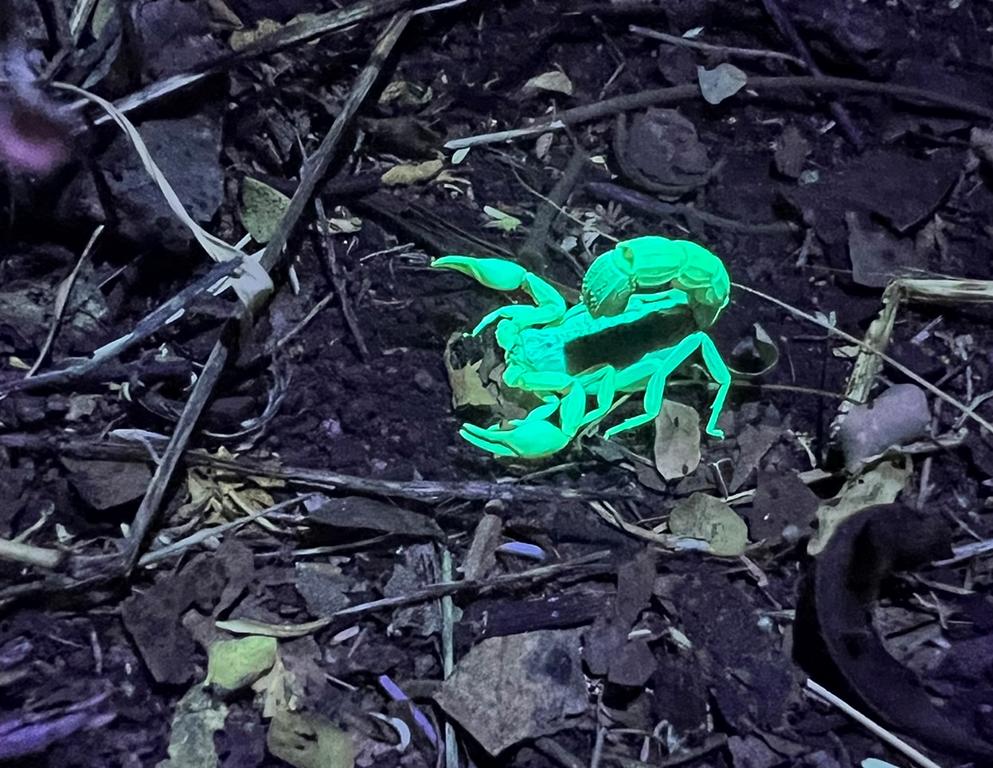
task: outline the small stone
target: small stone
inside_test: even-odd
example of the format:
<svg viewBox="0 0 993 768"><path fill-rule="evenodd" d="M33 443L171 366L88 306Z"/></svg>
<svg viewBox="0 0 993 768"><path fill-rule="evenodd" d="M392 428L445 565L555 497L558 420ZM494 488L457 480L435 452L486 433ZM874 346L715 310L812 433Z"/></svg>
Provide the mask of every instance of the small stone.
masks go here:
<svg viewBox="0 0 993 768"><path fill-rule="evenodd" d="M416 371L413 378L415 384L422 392L427 393L433 392L438 387L434 379L429 372L422 368Z"/></svg>
<svg viewBox="0 0 993 768"><path fill-rule="evenodd" d="M838 437L844 454L846 466L851 472L857 469L865 459L878 454L895 445L900 445L925 436L930 422L930 412L924 391L914 384L897 384L888 389L868 404L853 407L841 425Z"/></svg>

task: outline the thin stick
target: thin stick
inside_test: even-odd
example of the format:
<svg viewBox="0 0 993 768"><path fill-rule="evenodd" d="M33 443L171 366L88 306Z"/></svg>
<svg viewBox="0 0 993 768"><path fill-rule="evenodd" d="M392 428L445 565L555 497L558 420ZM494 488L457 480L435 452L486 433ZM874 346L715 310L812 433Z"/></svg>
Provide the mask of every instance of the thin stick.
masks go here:
<svg viewBox="0 0 993 768"><path fill-rule="evenodd" d="M855 93L910 100L993 121L993 108L939 92L896 84L827 76L820 78L810 76L758 77L749 76L746 90L782 91L794 89L829 94ZM558 112L551 118L541 120L529 127L452 140L443 145L449 149L492 143L563 128L567 125L576 125L616 114L623 111L631 111L701 98L698 84L692 83L628 94Z"/></svg>
<svg viewBox="0 0 993 768"><path fill-rule="evenodd" d="M282 261L284 248L292 231L318 186L324 178L337 151L340 142L349 126L374 85L383 66L410 21L411 13L407 11L394 15L386 27L332 125L316 151L306 162L299 185L294 193L286 210L261 257L261 264L269 272Z"/></svg>
<svg viewBox="0 0 993 768"><path fill-rule="evenodd" d="M204 542L213 537L228 533L254 521L268 516L300 503L316 495L315 493L308 493L275 504L263 509L256 511L236 520L210 527L201 529L179 540L155 550L145 553L138 561L137 566L144 568L164 560L179 555L188 549Z"/></svg>
<svg viewBox="0 0 993 768"><path fill-rule="evenodd" d="M332 301L336 294L336 290L331 290L310 309L305 317L298 322L294 327L283 336L277 340L273 346L274 350L282 349L293 337L301 331Z"/></svg>
<svg viewBox="0 0 993 768"><path fill-rule="evenodd" d="M45 341L34 363L24 377L29 378L35 374L44 362L55 340L62 318L69 303L73 288L83 265L86 261L105 227L101 223L93 232L69 276L60 284L57 291L52 323Z"/></svg>
<svg viewBox="0 0 993 768"><path fill-rule="evenodd" d="M318 631L341 619L350 619L387 609L402 607L450 596L468 593L483 595L495 590L537 584L554 578L561 574L584 567L595 566L610 556L610 550L601 550L566 561L542 566L525 571L500 575L487 580L471 581L467 580L431 583L405 594L383 598L347 607L322 618L299 625L280 625L281 629L288 632L285 636L297 636L292 633L296 628L300 630L299 634L307 634ZM228 625L224 622L218 622L217 627L233 632L245 634L259 632L262 626L251 621L236 619Z"/></svg>
<svg viewBox="0 0 993 768"><path fill-rule="evenodd" d="M797 30L790 17L779 4L778 0L763 0L763 4L767 12L783 35L800 55L813 77L820 79L824 79L824 74L815 61L809 48ZM861 134L855 125L845 107L839 102L832 100L830 104L830 109L842 130L855 148L861 149L864 144Z"/></svg>
<svg viewBox="0 0 993 768"><path fill-rule="evenodd" d="M449 678L454 671L455 663L454 638L454 605L451 595L441 597L442 647L443 679ZM444 756L446 768L459 768L458 747L455 730L450 719L446 717L444 725ZM444 582L454 582L454 571L452 557L450 550L446 548L442 550L441 565L441 575Z"/></svg>
<svg viewBox="0 0 993 768"><path fill-rule="evenodd" d="M720 45L676 36L636 25L630 25L628 29L632 33L644 37L661 41L676 46L724 54L744 58L752 58L782 60L795 65L803 69L808 69L807 64L800 58L788 53L763 49L754 49Z"/></svg>
<svg viewBox="0 0 993 768"><path fill-rule="evenodd" d="M957 399L939 389L899 362L885 353L872 347L861 340L843 331L816 317L765 293L741 284L733 283L734 287L755 295L779 306L794 315L806 320L843 339L875 355L922 387L949 404L993 435L993 424L975 413Z"/></svg>
<svg viewBox="0 0 993 768"><path fill-rule="evenodd" d="M564 484L550 485L525 484L508 480L501 482L479 481L434 481L428 480L394 481L345 474L333 471L290 466L282 466L240 458L236 461L218 459L200 450L188 450L183 459L186 465L226 470L238 476L266 477L283 480L300 488L346 491L431 502L456 499L489 501L495 499L510 503L525 501L592 500L639 500L644 498L643 491L635 486L612 489L586 489ZM27 434L0 434L0 446L55 455L75 456L93 460L100 459L137 461L153 463L145 445L84 440L51 440ZM148 441L153 445L159 445L158 441Z"/></svg>
<svg viewBox="0 0 993 768"><path fill-rule="evenodd" d="M632 189L608 182L591 182L585 185L585 189L598 199L617 202L629 208L649 215L667 218L674 216L682 216L689 221L729 231L756 234L790 234L800 229L794 224L787 221L777 221L766 223L752 223L727 218L686 204L665 202Z"/></svg>
<svg viewBox="0 0 993 768"><path fill-rule="evenodd" d="M313 40L337 31L396 12L410 4L412 0L360 0L343 8L337 8L310 18L288 24L273 32L260 38L246 48L219 57L195 69L179 73L153 83L115 102L115 106L122 112L127 113L176 93L219 72L227 70L246 61ZM93 122L99 126L111 118L103 114L96 117ZM86 101L72 103L71 108L78 109L86 106Z"/></svg>
<svg viewBox="0 0 993 768"><path fill-rule="evenodd" d="M0 382L0 396L19 391L29 391L40 388L69 384L92 375L110 362L160 330L179 316L194 300L207 291L220 280L232 275L241 268L242 257L217 264L208 273L185 288L140 320L131 332L94 351L90 357L67 368L38 374L29 378L20 377Z"/></svg>
<svg viewBox="0 0 993 768"><path fill-rule="evenodd" d="M877 737L893 747L922 768L942 768L933 761L888 730L881 726L837 696L809 678L806 681L806 688L829 703L836 707L863 726Z"/></svg>
<svg viewBox="0 0 993 768"><path fill-rule="evenodd" d="M129 576L139 559L141 547L158 515L167 488L180 462L194 428L207 403L222 373L230 352L227 339L222 336L215 344L178 421L174 432L149 484L148 489L137 511L125 548L122 575Z"/></svg>
<svg viewBox="0 0 993 768"><path fill-rule="evenodd" d="M566 201L578 182L587 163L587 156L582 147L576 146L560 178L539 207L528 233L527 238L518 251L518 255L528 268L539 273L547 271L547 242L553 223L562 210L562 206Z"/></svg>
<svg viewBox="0 0 993 768"><path fill-rule="evenodd" d="M58 568L65 558L65 553L54 549L39 547L3 538L0 538L0 560L4 560L42 568L48 570L54 570Z"/></svg>
<svg viewBox="0 0 993 768"><path fill-rule="evenodd" d="M317 226L323 251L343 316L350 331L363 361L369 361L369 350L359 323L347 294L347 284L343 270L337 258L337 251L321 199L315 199L315 205L317 216Z"/></svg>

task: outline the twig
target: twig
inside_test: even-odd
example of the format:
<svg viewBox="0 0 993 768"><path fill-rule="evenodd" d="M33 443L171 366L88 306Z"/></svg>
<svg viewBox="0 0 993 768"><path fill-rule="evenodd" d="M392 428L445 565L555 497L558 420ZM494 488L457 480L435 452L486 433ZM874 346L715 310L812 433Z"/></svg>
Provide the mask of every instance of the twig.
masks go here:
<svg viewBox="0 0 993 768"><path fill-rule="evenodd" d="M69 29L74 41L78 42L80 36L84 26L88 21L97 3L97 0L76 0L73 7L69 20Z"/></svg>
<svg viewBox="0 0 993 768"><path fill-rule="evenodd" d="M172 543L142 555L137 564L140 567L148 567L161 561L178 555L190 548L206 541L213 537L221 535L237 529L251 522L268 516L305 501L316 494L308 493L272 505L266 508L256 511L236 520L199 530L190 535Z"/></svg>
<svg viewBox="0 0 993 768"><path fill-rule="evenodd" d="M536 584L554 578L560 574L596 564L612 555L609 550L600 550L568 561L541 566L517 573L504 574L487 580L471 581L467 580L429 584L405 594L375 600L341 609L323 618L297 626L306 634L318 631L341 619L350 619L376 612L426 602L448 596L470 593L480 596L496 590ZM261 631L261 626L250 620L235 620L229 627L223 622L218 622L217 626L237 633L249 633ZM291 636L295 625L285 625L280 628L286 631L285 637Z"/></svg>
<svg viewBox="0 0 993 768"><path fill-rule="evenodd" d="M157 332L174 319L197 298L222 279L234 274L240 269L242 262L240 257L216 265L204 276L182 290L138 322L131 332L96 350L91 357L64 369L37 374L29 378L18 378L0 382L0 396L19 391L28 391L46 387L54 387L69 384L91 375L105 365Z"/></svg>
<svg viewBox="0 0 993 768"><path fill-rule="evenodd" d="M667 218L679 216L691 221L729 231L754 234L789 234L797 231L798 227L790 222L751 223L728 218L702 210L686 204L663 202L640 192L608 182L590 182L584 188L598 199L617 202L641 213Z"/></svg>
<svg viewBox="0 0 993 768"><path fill-rule="evenodd" d="M566 201L580 179L587 160L587 155L581 147L575 146L571 157L561 177L544 200L535 216L525 241L519 250L518 255L530 269L543 273L547 271L546 244L553 223L560 213L561 207Z"/></svg>
<svg viewBox="0 0 993 768"><path fill-rule="evenodd" d="M455 667L454 634L454 605L450 594L441 598L441 631L443 675L445 679L449 678L453 672ZM444 726L444 755L446 768L459 768L458 749L455 730L450 719L446 718ZM441 577L446 582L454 582L454 571L451 552L446 548L442 551L441 562Z"/></svg>
<svg viewBox="0 0 993 768"><path fill-rule="evenodd" d="M800 55L813 77L820 79L824 77L823 72L816 63L809 48L798 32L790 17L780 6L778 0L763 0L763 4L767 12L783 35ZM832 100L829 108L848 139L856 149L861 150L864 144L861 134L854 124L849 113L840 102Z"/></svg>
<svg viewBox="0 0 993 768"><path fill-rule="evenodd" d="M64 560L66 553L53 549L39 547L3 538L0 538L0 560L4 560L42 568L48 570L56 570Z"/></svg>
<svg viewBox="0 0 993 768"><path fill-rule="evenodd" d="M281 349L297 334L301 331L332 301L336 294L335 290L330 291L309 310L305 317L300 320L296 325L274 343L270 352Z"/></svg>
<svg viewBox="0 0 993 768"><path fill-rule="evenodd" d="M564 485L548 486L522 484L514 482L460 481L451 482L422 480L394 481L349 475L331 471L289 466L277 466L241 458L237 461L218 459L200 450L188 450L183 459L186 466L207 467L229 471L238 476L271 477L302 488L344 491L431 502L449 499L482 500L496 499L510 503L526 501L591 500L638 500L643 498L642 490L635 487L619 489L583 489ZM139 445L81 440L46 440L32 434L0 434L0 446L23 450L94 459L123 460L151 463L147 448Z"/></svg>
<svg viewBox="0 0 993 768"><path fill-rule="evenodd" d="M342 137L371 90L384 64L410 20L412 14L408 11L395 15L386 27L332 125L316 151L305 163L300 182L261 257L261 264L269 272L282 261L284 248L303 211L326 174L335 155Z"/></svg>
<svg viewBox="0 0 993 768"><path fill-rule="evenodd" d="M52 323L45 341L34 363L24 377L29 378L33 376L44 362L55 340L64 313L69 303L74 285L83 266L104 229L104 224L96 227L69 276L61 283L57 289Z"/></svg>
<svg viewBox="0 0 993 768"><path fill-rule="evenodd" d="M361 359L366 362L369 358L369 351L360 326L347 293L347 283L341 266L337 258L337 253L333 236L331 232L322 202L318 197L315 201L317 217L317 224L321 245L344 318L358 349Z"/></svg>
<svg viewBox="0 0 993 768"><path fill-rule="evenodd" d="M903 85L837 77L788 76L782 77L767 76L755 77L749 76L746 90L782 91L794 89L827 94L862 94L909 100L993 121L993 108L943 93ZM624 111L631 111L700 98L699 84L691 83L628 94L558 112L552 118L539 121L529 127L452 140L443 145L449 149L500 142L592 121Z"/></svg>
<svg viewBox="0 0 993 768"><path fill-rule="evenodd" d="M223 336L216 342L181 414L161 460L158 464L137 512L125 547L122 574L128 577L138 561L142 545L158 515L167 488L179 464L193 430L209 399L223 371L224 366L230 354L229 340Z"/></svg>
<svg viewBox="0 0 993 768"><path fill-rule="evenodd" d="M310 41L340 30L393 13L412 4L412 0L361 0L348 6L323 13L304 20L291 23L270 34L264 36L242 50L222 56L192 70L176 74L151 84L115 102L115 106L122 112L127 113L171 95L202 81L212 75L229 69L253 58L274 53L289 47ZM100 125L109 119L107 115L99 115L93 122ZM86 102L75 102L71 108L78 109L84 107Z"/></svg>
<svg viewBox="0 0 993 768"><path fill-rule="evenodd" d="M785 309L794 315L819 326L829 332L875 355L922 387L952 406L985 429L988 433L993 434L993 425L955 398L941 390L887 354L870 346L863 341L833 326L827 322L767 294L744 285L732 283L734 287L760 297Z"/></svg>
<svg viewBox="0 0 993 768"><path fill-rule="evenodd" d="M891 732L881 726L837 696L809 678L806 681L806 688L822 699L839 709L863 726L877 737L923 768L941 768L940 766Z"/></svg>
<svg viewBox="0 0 993 768"><path fill-rule="evenodd" d="M754 49L714 44L672 35L636 25L629 25L629 31L640 36L661 41L677 46L699 50L724 54L733 57L767 59L786 61L807 70L807 64L801 59L788 53L763 49Z"/></svg>

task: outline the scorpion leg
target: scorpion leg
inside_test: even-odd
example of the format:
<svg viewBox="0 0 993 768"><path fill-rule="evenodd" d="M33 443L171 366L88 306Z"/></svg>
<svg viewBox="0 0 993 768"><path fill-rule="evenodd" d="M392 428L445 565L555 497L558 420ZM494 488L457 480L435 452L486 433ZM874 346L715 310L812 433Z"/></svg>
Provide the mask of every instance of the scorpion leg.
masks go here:
<svg viewBox="0 0 993 768"><path fill-rule="evenodd" d="M720 438L724 438L724 431L717 427L717 422L722 411L731 383L731 373L712 340L705 334L701 334L701 350L706 368L719 386L711 407L711 415L706 428L707 434Z"/></svg>
<svg viewBox="0 0 993 768"><path fill-rule="evenodd" d="M559 292L545 280L509 260L460 256L446 256L433 261L432 267L451 269L469 275L485 286L502 291L524 290L535 301L536 305L508 305L488 313L472 331L472 335L478 335L485 327L498 320L509 320L519 327L535 326L551 323L561 318L567 310L566 302Z"/></svg>
<svg viewBox="0 0 993 768"><path fill-rule="evenodd" d="M618 389L633 388L645 380L644 413L628 419L604 432L607 438L655 419L661 410L667 377L698 349L702 352L707 370L719 385L712 407L712 412L706 428L707 434L722 439L725 433L716 426L730 385L730 372L720 356L711 339L703 331L692 334L675 346L655 357L649 357L630 366L619 374Z"/></svg>

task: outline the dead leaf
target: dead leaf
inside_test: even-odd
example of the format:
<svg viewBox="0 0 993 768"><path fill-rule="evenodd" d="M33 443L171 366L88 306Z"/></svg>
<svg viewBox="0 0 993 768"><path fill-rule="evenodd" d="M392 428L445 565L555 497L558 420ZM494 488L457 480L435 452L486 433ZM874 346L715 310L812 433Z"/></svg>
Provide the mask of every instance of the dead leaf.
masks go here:
<svg viewBox="0 0 993 768"><path fill-rule="evenodd" d="M727 63L722 63L710 71L700 65L697 69L699 84L702 96L708 103L716 105L740 91L747 84L747 77L746 73L734 65Z"/></svg>
<svg viewBox="0 0 993 768"><path fill-rule="evenodd" d="M914 237L896 237L879 225L871 223L867 216L849 210L844 216L848 229L848 248L852 266L852 278L858 284L870 287L884 287L895 278L903 276L920 276L927 267L926 255L916 251Z"/></svg>
<svg viewBox="0 0 993 768"><path fill-rule="evenodd" d="M272 719L267 736L267 748L276 757L297 768L351 768L354 764L354 750L350 736L321 715L278 711Z"/></svg>
<svg viewBox="0 0 993 768"><path fill-rule="evenodd" d="M495 755L518 742L560 730L572 717L587 710L587 692L580 661L580 630L542 630L519 634L485 639L472 648L460 661L435 697L440 706L463 726L490 754Z"/></svg>
<svg viewBox="0 0 993 768"><path fill-rule="evenodd" d="M379 105L393 105L401 107L418 107L423 106L430 102L433 96L433 92L430 86L425 87L405 80L396 80L389 83L383 90L378 99Z"/></svg>
<svg viewBox="0 0 993 768"><path fill-rule="evenodd" d="M766 424L758 426L747 425L737 438L739 449L739 454L734 466L734 472L728 488L728 493L735 493L750 477L753 470L757 469L761 460L773 445L779 440L783 433L783 428Z"/></svg>
<svg viewBox="0 0 993 768"><path fill-rule="evenodd" d="M250 685L268 672L276 661L277 645L276 639L268 636L255 635L229 640L216 641L208 647L208 664L205 685L215 686L225 692L234 692Z"/></svg>
<svg viewBox="0 0 993 768"><path fill-rule="evenodd" d="M498 405L498 400L487 387L480 371L483 360L471 362L460 368L454 367L452 361L452 346L463 337L461 333L455 333L448 339L444 356L444 362L452 391L452 402L454 410L465 407L488 407Z"/></svg>
<svg viewBox="0 0 993 768"><path fill-rule="evenodd" d="M972 128L970 135L970 142L972 149L988 166L993 167L993 130L978 128Z"/></svg>
<svg viewBox="0 0 993 768"><path fill-rule="evenodd" d="M776 143L774 158L776 168L782 175L792 179L800 178L806 160L811 150L811 145L795 125L789 125L784 130Z"/></svg>
<svg viewBox="0 0 993 768"><path fill-rule="evenodd" d="M695 493L689 497L679 502L673 509L669 519L669 529L675 535L704 540L708 543L713 554L724 556L737 556L744 553L747 542L747 525L724 501L702 493Z"/></svg>
<svg viewBox="0 0 993 768"><path fill-rule="evenodd" d="M361 496L329 497L315 508L307 510L307 518L309 522L332 529L364 530L379 533L421 538L445 539L445 533L431 517L375 499Z"/></svg>
<svg viewBox="0 0 993 768"><path fill-rule="evenodd" d="M536 76L528 80L523 87L522 90L526 92L547 91L561 93L567 95L573 95L573 85L569 78L562 72L557 70L553 70Z"/></svg>
<svg viewBox="0 0 993 768"><path fill-rule="evenodd" d="M841 522L857 512L870 506L892 503L902 491L910 475L909 463L899 459L881 463L863 473L849 479L838 494L832 499L821 503L818 512L819 528L808 544L807 553L815 556L822 551L836 528Z"/></svg>
<svg viewBox="0 0 993 768"><path fill-rule="evenodd" d="M535 144L535 155L540 160L544 160L548 155L555 137L554 133L548 132L539 136Z"/></svg>
<svg viewBox="0 0 993 768"><path fill-rule="evenodd" d="M66 457L60 461L69 473L68 480L85 503L97 510L108 510L139 499L146 493L152 474L148 466L142 463L114 461L96 461L75 459Z"/></svg>
<svg viewBox="0 0 993 768"><path fill-rule="evenodd" d="M655 423L655 434L654 451L655 465L660 475L667 481L681 478L693 472L697 467L701 459L699 417L698 412L692 407L667 399Z"/></svg>
<svg viewBox="0 0 993 768"><path fill-rule="evenodd" d="M732 372L742 378L750 379L762 377L771 371L778 363L780 353L778 347L765 330L759 323L753 323L751 335L741 340L732 351L732 358L735 362L736 367L732 368Z"/></svg>
<svg viewBox="0 0 993 768"><path fill-rule="evenodd" d="M650 181L673 187L694 187L705 183L713 169L707 146L701 141L694 123L675 109L651 108L635 116L620 149L627 166L644 175Z"/></svg>
<svg viewBox="0 0 993 768"><path fill-rule="evenodd" d="M242 183L241 204L239 218L247 231L257 243L264 244L270 240L290 203L290 198L265 183L247 176Z"/></svg>
<svg viewBox="0 0 993 768"><path fill-rule="evenodd" d="M498 229L504 232L511 233L515 231L521 226L522 222L520 219L491 206L484 206L483 212L492 220L483 225L484 227Z"/></svg>
<svg viewBox="0 0 993 768"><path fill-rule="evenodd" d="M396 165L385 172L381 178L381 183L386 186L399 186L413 184L430 180L442 170L445 162L436 159L418 163Z"/></svg>
<svg viewBox="0 0 993 768"><path fill-rule="evenodd" d="M287 26L316 19L317 15L313 13L301 13L283 24L268 18L261 19L254 27L245 29L238 29L234 31L229 39L229 44L233 51L240 51L245 49L262 39L281 30ZM312 45L317 41L311 41L308 45Z"/></svg>
<svg viewBox="0 0 993 768"><path fill-rule="evenodd" d="M170 730L170 742L168 746L168 758L158 763L157 768L216 768L221 763L214 742L214 734L224 728L228 709L227 705L214 699L203 686L198 684L192 687L180 700L176 706Z"/></svg>
<svg viewBox="0 0 993 768"><path fill-rule="evenodd" d="M247 619L235 619L215 622L215 626L219 629L235 634L259 635L283 639L302 637L324 628L333 621L329 618L323 618L314 621L297 624L275 624Z"/></svg>

